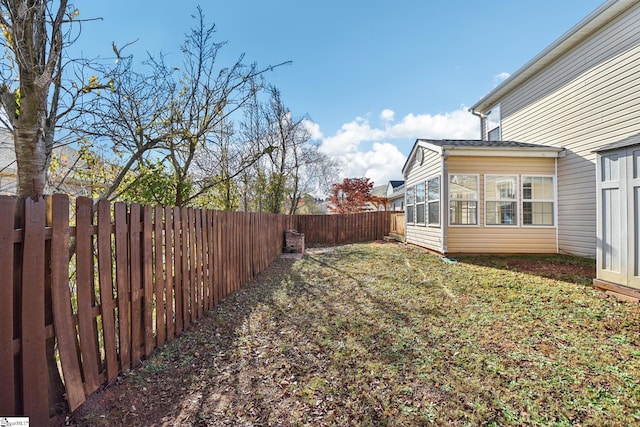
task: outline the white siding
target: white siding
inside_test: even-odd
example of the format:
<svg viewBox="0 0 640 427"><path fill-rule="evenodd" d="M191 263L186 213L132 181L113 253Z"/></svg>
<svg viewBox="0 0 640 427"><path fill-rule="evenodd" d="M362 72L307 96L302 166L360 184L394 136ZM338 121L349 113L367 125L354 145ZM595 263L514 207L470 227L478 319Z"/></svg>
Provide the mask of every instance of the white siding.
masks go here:
<svg viewBox="0 0 640 427"><path fill-rule="evenodd" d="M405 189L412 187L419 183L424 183L426 180L435 176L440 176L440 182L441 198L440 202L441 210L440 226L434 226L406 224L405 229L406 241L409 243L443 253L443 232L442 223L447 219L442 214L442 207L444 206L442 188L443 179L441 175L442 159L440 154L430 150L424 149L424 158L422 165L415 163L410 167L405 184Z"/></svg>
<svg viewBox="0 0 640 427"><path fill-rule="evenodd" d="M640 5L636 5L612 22L593 34L567 54L500 100L502 111L502 139L558 146L567 148L567 156L558 161L559 235L559 251L586 256L595 256L596 242L596 185L594 149L640 133L640 24Z"/></svg>

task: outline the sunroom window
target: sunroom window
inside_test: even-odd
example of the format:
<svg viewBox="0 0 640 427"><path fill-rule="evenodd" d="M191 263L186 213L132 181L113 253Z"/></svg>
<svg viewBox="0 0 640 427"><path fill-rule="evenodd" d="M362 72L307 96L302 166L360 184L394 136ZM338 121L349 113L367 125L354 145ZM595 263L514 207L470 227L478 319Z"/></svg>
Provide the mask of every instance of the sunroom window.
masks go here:
<svg viewBox="0 0 640 427"><path fill-rule="evenodd" d="M531 225L554 226L554 204L555 194L553 177L543 176L522 176L523 225Z"/></svg>
<svg viewBox="0 0 640 427"><path fill-rule="evenodd" d="M507 175L485 175L485 221L487 225L518 225L517 207L518 195L517 176Z"/></svg>
<svg viewBox="0 0 640 427"><path fill-rule="evenodd" d="M420 183L415 186L416 192L415 199L416 219L416 223L424 225L425 223L425 183Z"/></svg>
<svg viewBox="0 0 640 427"><path fill-rule="evenodd" d="M479 175L451 174L449 176L449 223L452 225L478 225L478 193Z"/></svg>
<svg viewBox="0 0 640 427"><path fill-rule="evenodd" d="M406 220L407 224L413 224L415 220L414 216L415 196L415 187L408 187L406 193Z"/></svg>
<svg viewBox="0 0 640 427"><path fill-rule="evenodd" d="M427 216L428 224L431 225L436 226L440 224L440 176L435 176L437 177L432 178L427 181Z"/></svg>

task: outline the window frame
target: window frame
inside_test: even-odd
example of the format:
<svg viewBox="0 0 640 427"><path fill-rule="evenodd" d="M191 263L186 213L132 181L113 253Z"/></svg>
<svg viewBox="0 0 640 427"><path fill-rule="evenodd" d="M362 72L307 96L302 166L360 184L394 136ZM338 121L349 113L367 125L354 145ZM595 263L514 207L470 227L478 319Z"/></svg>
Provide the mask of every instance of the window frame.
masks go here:
<svg viewBox="0 0 640 427"><path fill-rule="evenodd" d="M406 207L405 212L405 220L407 224L415 225L415 186L410 186L412 187L407 187L405 194L405 205ZM409 220L409 212L411 211L412 221Z"/></svg>
<svg viewBox="0 0 640 427"><path fill-rule="evenodd" d="M491 107L487 112L485 116L486 132L485 136L487 141L500 141L502 138L502 123L501 104L499 103ZM497 133L496 137L492 137L492 132L496 131L497 129ZM497 123L497 126L490 127L491 125ZM498 118L492 120L492 115Z"/></svg>
<svg viewBox="0 0 640 427"><path fill-rule="evenodd" d="M429 227L441 227L441 199L442 185L441 176L438 174L427 179L426 181L425 218L426 222ZM438 180L438 185L437 198L431 199L430 200L429 183L435 180ZM437 203L438 207L437 209L438 215L438 221L432 223L430 220L430 216L429 214L431 205Z"/></svg>
<svg viewBox="0 0 640 427"><path fill-rule="evenodd" d="M447 217L448 225L455 227L480 227L480 223L479 219L480 213L480 173L461 173L449 173L447 177L448 181L447 208ZM452 183L451 178L454 176L471 176L476 178L476 199L467 198L463 199L461 198L452 199L451 194L451 185ZM475 211L475 223L468 224L458 223L451 222L451 206L452 202L475 202L476 206Z"/></svg>
<svg viewBox="0 0 640 427"><path fill-rule="evenodd" d="M414 198L415 196L414 209L414 217L415 221L414 224L420 226L426 226L426 184L424 181L417 182L414 187L415 191ZM423 212L423 217L421 222L418 214L418 210L421 205ZM420 188L422 188L422 201L419 201L420 192Z"/></svg>
<svg viewBox="0 0 640 427"><path fill-rule="evenodd" d="M520 176L517 174L501 174L484 174L484 227L516 227L520 226L520 184ZM504 177L515 178L515 182L514 189L515 199L498 197L492 198L490 199L487 195L489 187L487 182L490 177ZM512 203L515 207L515 211L513 214L513 218L512 223L501 223L491 224L487 221L489 216L487 207L488 203Z"/></svg>
<svg viewBox="0 0 640 427"><path fill-rule="evenodd" d="M534 174L520 175L521 180L520 184L521 198L520 205L521 203L521 221L522 227L541 228L557 228L557 177L554 175ZM552 224L525 224L524 219L524 202L539 203L551 203L552 208L551 212ZM525 178L549 178L552 180L551 185L551 189L553 193L553 199L525 199L524 194L524 184Z"/></svg>

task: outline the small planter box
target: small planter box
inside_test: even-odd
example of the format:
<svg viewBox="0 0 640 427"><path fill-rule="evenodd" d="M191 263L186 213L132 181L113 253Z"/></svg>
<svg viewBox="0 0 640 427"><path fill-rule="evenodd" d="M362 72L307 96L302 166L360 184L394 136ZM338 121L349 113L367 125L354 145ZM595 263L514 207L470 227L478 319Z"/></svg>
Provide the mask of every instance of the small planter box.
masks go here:
<svg viewBox="0 0 640 427"><path fill-rule="evenodd" d="M286 230L285 233L285 245L283 249L283 256L287 257L291 257L300 258L304 255L305 249L305 241L304 234L300 233L295 230Z"/></svg>

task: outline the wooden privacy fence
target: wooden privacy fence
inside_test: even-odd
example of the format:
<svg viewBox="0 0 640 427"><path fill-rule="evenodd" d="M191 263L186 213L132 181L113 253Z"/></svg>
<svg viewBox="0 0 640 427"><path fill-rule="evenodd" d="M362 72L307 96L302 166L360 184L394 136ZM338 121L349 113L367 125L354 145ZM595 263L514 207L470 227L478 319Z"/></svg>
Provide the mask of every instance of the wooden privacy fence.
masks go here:
<svg viewBox="0 0 640 427"><path fill-rule="evenodd" d="M382 211L378 212L369 212L356 214L334 215L301 215L297 216L297 230L305 235L305 244L317 244L321 245L328 244L343 244L381 240L389 233L390 227L390 219L391 211Z"/></svg>
<svg viewBox="0 0 640 427"><path fill-rule="evenodd" d="M73 411L103 384L114 380L119 372L136 365L156 348L176 336L228 294L269 265L282 252L283 232L293 226L293 217L271 214L220 212L187 208L167 208L99 202L94 210L92 199L77 198L75 209L75 227L69 227L69 198L64 195L55 195L47 200L25 200L22 225L15 229L16 197L0 196L0 416L27 414L35 425L46 425L49 418L48 378L46 346L55 336L69 409ZM47 310L47 292L52 306Z"/></svg>
<svg viewBox="0 0 640 427"><path fill-rule="evenodd" d="M0 195L0 416L28 415L33 425L46 425L50 416L48 355L53 353L63 378L69 410L74 411L103 384L113 381L119 373L137 365L156 348L177 336L227 295L268 266L282 251L284 230L299 229L311 244L339 244L381 239L389 229L389 212L378 212L352 215L292 216L258 213L223 212L188 208L155 207L99 201L95 206L90 198L77 198L73 210L67 195L54 195L46 199L18 201L15 197Z"/></svg>

